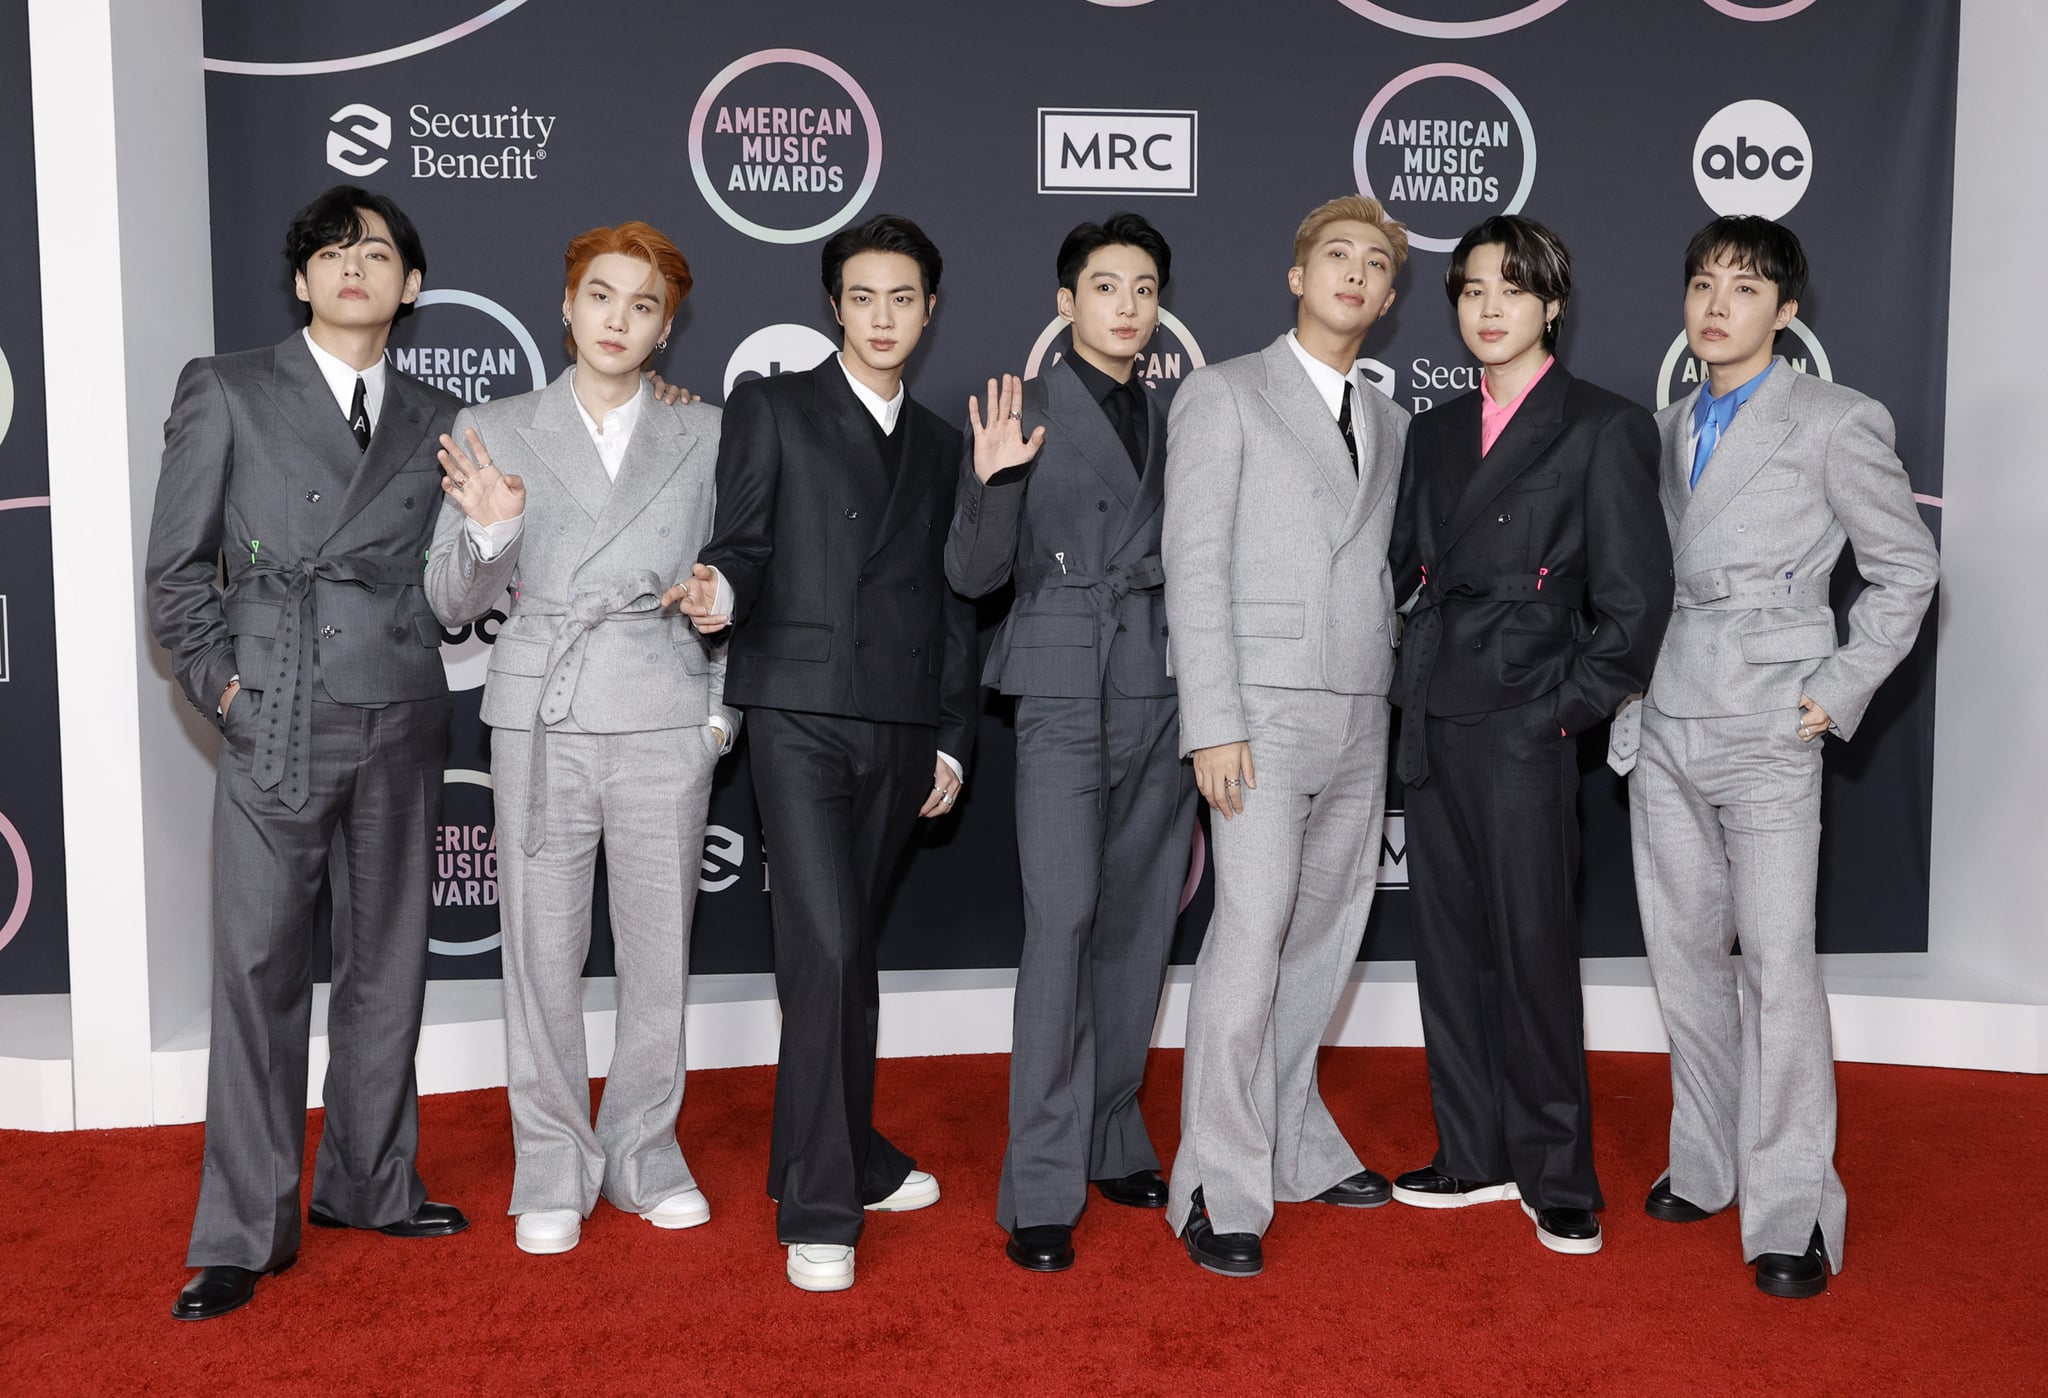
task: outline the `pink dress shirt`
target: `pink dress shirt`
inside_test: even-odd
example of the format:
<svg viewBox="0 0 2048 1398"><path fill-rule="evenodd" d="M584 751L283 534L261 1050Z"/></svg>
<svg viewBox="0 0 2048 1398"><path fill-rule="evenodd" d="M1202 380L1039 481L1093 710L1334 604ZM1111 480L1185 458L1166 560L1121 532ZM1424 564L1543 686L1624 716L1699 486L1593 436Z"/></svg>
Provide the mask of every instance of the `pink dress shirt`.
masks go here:
<svg viewBox="0 0 2048 1398"><path fill-rule="evenodd" d="M1486 455L1529 393L1543 378L1555 361L1550 356L1512 400L1503 405L1496 402L1492 395L1490 379L1482 379L1482 457Z"/></svg>

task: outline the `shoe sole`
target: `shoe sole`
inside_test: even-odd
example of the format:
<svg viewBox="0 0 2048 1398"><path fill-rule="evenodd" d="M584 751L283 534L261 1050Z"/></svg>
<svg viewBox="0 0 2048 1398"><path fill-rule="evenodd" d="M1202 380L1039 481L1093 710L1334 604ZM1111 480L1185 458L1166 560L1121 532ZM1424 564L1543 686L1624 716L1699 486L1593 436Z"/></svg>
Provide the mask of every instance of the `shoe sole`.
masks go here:
<svg viewBox="0 0 2048 1398"><path fill-rule="evenodd" d="M1166 1208L1168 1201L1163 1197L1156 1199L1140 1199L1125 1197L1118 1197L1103 1190L1097 1184L1096 1193L1107 1202L1122 1207L1157 1210Z"/></svg>
<svg viewBox="0 0 2048 1398"><path fill-rule="evenodd" d="M515 1243L520 1250L531 1255L554 1255L573 1250L580 1241L580 1229L565 1238L554 1238L532 1239L515 1234Z"/></svg>
<svg viewBox="0 0 2048 1398"><path fill-rule="evenodd" d="M1030 1272L1047 1274L1062 1272L1073 1267L1076 1257L1074 1250L1069 1247L1063 1254L1049 1262L1042 1260L1028 1260L1020 1256L1006 1245L1005 1253L1009 1260L1021 1268Z"/></svg>
<svg viewBox="0 0 2048 1398"><path fill-rule="evenodd" d="M1825 1292L1828 1286L1826 1275L1813 1282L1793 1282L1768 1280L1760 1274L1756 1278L1756 1285L1759 1290L1772 1296L1784 1299L1809 1299Z"/></svg>
<svg viewBox="0 0 2048 1398"><path fill-rule="evenodd" d="M178 1312L174 1306L172 1310L172 1319L187 1322L199 1322L219 1318L240 1309L253 1301L255 1289L252 1285L250 1294L232 1305L203 1315L185 1315ZM264 1276L276 1276L289 1269L296 1263L296 1256L282 1264L259 1275Z"/></svg>
<svg viewBox="0 0 2048 1398"><path fill-rule="evenodd" d="M1524 1201L1521 1206L1524 1213L1536 1226L1538 1241L1549 1250L1566 1255L1590 1255L1600 1251L1604 1241L1603 1236L1597 1234L1589 1239L1573 1239L1563 1238L1544 1230L1538 1221L1536 1211Z"/></svg>
<svg viewBox="0 0 2048 1398"><path fill-rule="evenodd" d="M1452 1209L1497 1202L1520 1201L1519 1186L1509 1181L1505 1184L1456 1194L1440 1194L1406 1189L1398 1185L1393 1186L1392 1195L1394 1200L1410 1206L1428 1209Z"/></svg>
<svg viewBox="0 0 2048 1398"><path fill-rule="evenodd" d="M1199 1253L1192 1243L1187 1242L1183 1234L1184 1246L1191 1260L1203 1269L1216 1275L1234 1278L1247 1278L1259 1276L1263 1271L1263 1260L1258 1265L1247 1268L1241 1265L1223 1264L1209 1260Z"/></svg>
<svg viewBox="0 0 2048 1398"><path fill-rule="evenodd" d="M639 1216L656 1228L666 1230L681 1230L700 1226L710 1223L711 1214L708 1208L701 1212L684 1215L659 1215L655 1213L644 1213Z"/></svg>
<svg viewBox="0 0 2048 1398"><path fill-rule="evenodd" d="M921 1192L901 1201L892 1195L888 1200L863 1205L866 1211L895 1213L917 1211L937 1203L942 1196L935 1180L928 1193Z"/></svg>
<svg viewBox="0 0 2048 1398"><path fill-rule="evenodd" d="M854 1274L850 1272L843 1276L821 1277L801 1274L786 1268L786 1277L792 1286L808 1292L825 1293L841 1291L851 1288L855 1280Z"/></svg>
<svg viewBox="0 0 2048 1398"><path fill-rule="evenodd" d="M1712 1212L1688 1204L1683 1210L1646 1201L1644 1211L1650 1218L1669 1223L1688 1223L1704 1221L1712 1216Z"/></svg>
<svg viewBox="0 0 2048 1398"><path fill-rule="evenodd" d="M1314 1201L1332 1206L1353 1209L1372 1209L1382 1207L1391 1202L1391 1195L1385 1198L1369 1200L1354 1198L1318 1198Z"/></svg>

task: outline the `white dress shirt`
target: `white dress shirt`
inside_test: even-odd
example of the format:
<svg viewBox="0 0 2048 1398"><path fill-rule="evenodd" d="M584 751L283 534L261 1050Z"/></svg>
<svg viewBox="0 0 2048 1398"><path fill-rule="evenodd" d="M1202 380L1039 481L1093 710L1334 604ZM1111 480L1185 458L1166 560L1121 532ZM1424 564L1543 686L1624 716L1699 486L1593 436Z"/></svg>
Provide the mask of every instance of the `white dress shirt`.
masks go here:
<svg viewBox="0 0 2048 1398"><path fill-rule="evenodd" d="M327 351L315 342L309 328L301 332L315 363L336 399L345 421L351 418L356 380L359 376L365 384L367 414L373 434L380 414L386 384L387 360L383 355L367 369L358 370Z"/></svg>
<svg viewBox="0 0 2048 1398"><path fill-rule="evenodd" d="M1287 336L1287 343L1305 369L1311 382L1325 402L1334 419L1341 418L1343 399L1347 389L1355 393L1362 389L1355 369L1350 373L1341 373L1307 351L1300 343L1294 332L1290 331ZM1354 398L1352 418L1355 426L1359 421L1358 402Z"/></svg>

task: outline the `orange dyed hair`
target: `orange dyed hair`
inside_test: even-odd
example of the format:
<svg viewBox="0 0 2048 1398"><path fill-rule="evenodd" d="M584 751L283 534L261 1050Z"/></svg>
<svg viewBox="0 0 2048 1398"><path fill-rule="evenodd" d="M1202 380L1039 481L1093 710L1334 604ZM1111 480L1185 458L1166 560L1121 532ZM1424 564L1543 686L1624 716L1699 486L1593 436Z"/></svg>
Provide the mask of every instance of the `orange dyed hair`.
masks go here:
<svg viewBox="0 0 2048 1398"><path fill-rule="evenodd" d="M566 292L572 299L594 260L606 254L621 254L650 264L664 285L663 311L667 318L676 315L694 283L687 259L663 232L642 221L629 221L613 227L595 227L571 240L565 252ZM573 360L576 352L573 336L565 334L564 345Z"/></svg>

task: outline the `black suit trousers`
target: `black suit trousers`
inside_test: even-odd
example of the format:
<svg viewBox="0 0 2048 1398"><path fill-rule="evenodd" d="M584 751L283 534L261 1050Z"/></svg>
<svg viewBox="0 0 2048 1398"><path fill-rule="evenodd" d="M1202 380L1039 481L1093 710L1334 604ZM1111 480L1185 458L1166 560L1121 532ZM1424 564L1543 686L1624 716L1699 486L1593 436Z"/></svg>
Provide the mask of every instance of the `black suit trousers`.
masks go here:
<svg viewBox="0 0 2048 1398"><path fill-rule="evenodd" d="M914 1167L872 1124L879 1002L876 944L883 901L935 780L936 728L789 711L756 706L747 710L752 778L762 819L769 870L776 982L782 1015L767 1193L778 1202L778 1238L785 1243L857 1244L864 1222L864 1206L893 1194Z"/></svg>
<svg viewBox="0 0 2048 1398"><path fill-rule="evenodd" d="M1403 722L1425 724L1428 778L1406 792L1406 830L1419 997L1439 1147L1433 1166L1446 1175L1477 1181L1514 1180L1531 1207L1596 1209L1603 1205L1592 1157L1590 1097L1584 1062L1579 939L1574 890L1579 854L1577 740L1560 736L1550 695L1530 703L1472 718L1424 717L1418 709L1405 710Z"/></svg>

